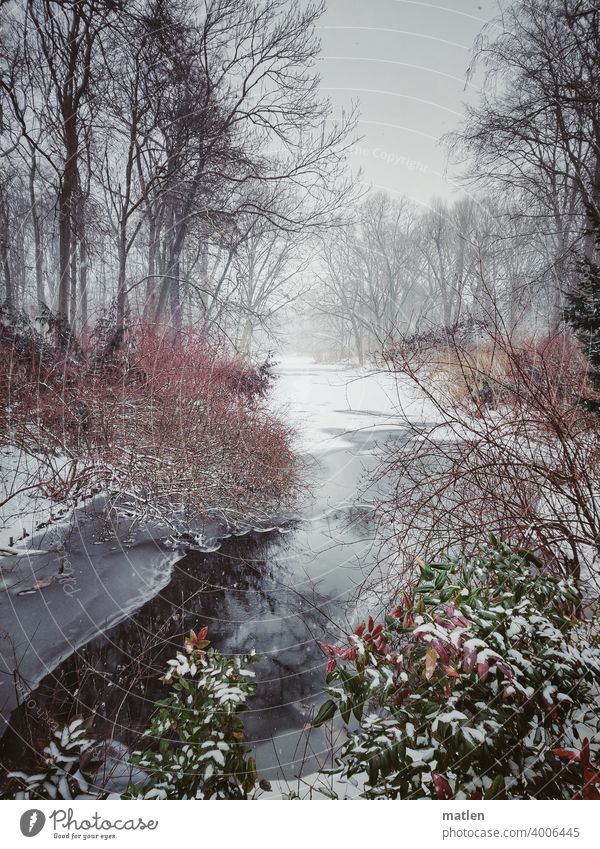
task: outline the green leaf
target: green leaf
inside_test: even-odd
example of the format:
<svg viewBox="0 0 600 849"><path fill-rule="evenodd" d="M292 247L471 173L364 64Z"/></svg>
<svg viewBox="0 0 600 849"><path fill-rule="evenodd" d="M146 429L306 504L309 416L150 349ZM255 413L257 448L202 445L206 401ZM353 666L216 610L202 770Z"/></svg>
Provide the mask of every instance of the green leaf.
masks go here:
<svg viewBox="0 0 600 849"><path fill-rule="evenodd" d="M380 766L380 760L378 756L374 756L369 759L367 767L368 771L369 781L370 786L374 786L377 782Z"/></svg>
<svg viewBox="0 0 600 849"><path fill-rule="evenodd" d="M356 719L360 722L362 719L364 705L364 701L362 698L354 703L353 708L353 713Z"/></svg>
<svg viewBox="0 0 600 849"><path fill-rule="evenodd" d="M319 727L328 721L332 719L336 712L337 706L333 700L327 700L320 708L315 718L312 723L312 727Z"/></svg>
<svg viewBox="0 0 600 849"><path fill-rule="evenodd" d="M439 590L443 587L447 580L447 576L445 572L440 572L436 578L435 583L435 590Z"/></svg>
<svg viewBox="0 0 600 849"><path fill-rule="evenodd" d="M486 800L497 799L506 799L505 782L504 776L498 774L493 781L491 786L485 793L483 798Z"/></svg>

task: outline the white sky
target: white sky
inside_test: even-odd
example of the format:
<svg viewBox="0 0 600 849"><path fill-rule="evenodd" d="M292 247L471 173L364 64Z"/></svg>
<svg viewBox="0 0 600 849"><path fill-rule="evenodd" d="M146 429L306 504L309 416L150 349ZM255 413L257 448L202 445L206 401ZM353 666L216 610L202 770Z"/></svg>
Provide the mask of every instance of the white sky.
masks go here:
<svg viewBox="0 0 600 849"><path fill-rule="evenodd" d="M442 0L438 3L413 0L328 0L328 8L320 23L319 32L322 42L321 76L323 89L338 110L359 98L361 115L359 134L363 137L351 156L351 166L362 169L365 183L410 196L420 204L427 204L433 196L449 197L457 191L452 184L452 169L446 173L447 153L438 140L443 134L456 128L460 120L464 101L477 97L477 84L466 85L466 72L470 64L472 44L485 23L497 14L496 0Z"/></svg>

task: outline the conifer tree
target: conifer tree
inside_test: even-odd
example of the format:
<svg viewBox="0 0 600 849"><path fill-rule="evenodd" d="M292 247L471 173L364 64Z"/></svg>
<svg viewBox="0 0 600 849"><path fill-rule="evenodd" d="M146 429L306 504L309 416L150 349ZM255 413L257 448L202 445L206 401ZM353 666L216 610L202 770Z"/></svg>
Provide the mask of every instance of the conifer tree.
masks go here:
<svg viewBox="0 0 600 849"><path fill-rule="evenodd" d="M576 337L581 344L588 358L589 364L589 381L595 397L586 397L582 399L588 409L600 414L600 267L588 258L581 260L579 282L576 292L566 294L565 320L573 330Z"/></svg>

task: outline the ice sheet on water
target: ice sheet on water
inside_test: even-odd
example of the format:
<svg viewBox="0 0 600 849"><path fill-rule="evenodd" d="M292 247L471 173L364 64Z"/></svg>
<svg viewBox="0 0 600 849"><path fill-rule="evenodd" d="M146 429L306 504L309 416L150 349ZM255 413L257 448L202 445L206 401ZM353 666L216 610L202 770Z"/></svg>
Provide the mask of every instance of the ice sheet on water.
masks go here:
<svg viewBox="0 0 600 849"><path fill-rule="evenodd" d="M106 529L106 516L92 516L82 510L73 515L67 546L56 529L49 552L31 558L28 551L0 560L3 586L0 590L0 713L0 734L14 706L25 700L43 677L53 670L74 651L125 618L159 592L170 580L173 565L184 554L167 550L149 528L140 528L127 547L120 542L120 528ZM92 549L92 541L101 543Z"/></svg>
<svg viewBox="0 0 600 849"><path fill-rule="evenodd" d="M434 409L401 378L385 372L356 367L316 363L309 357L284 358L277 369L278 379L275 383L272 400L273 409L286 409L290 423L297 429L297 444L300 450L315 452L331 449L334 442L337 447L347 447L342 434L366 429L387 431L390 427L402 427L404 421L430 421L434 415Z"/></svg>
<svg viewBox="0 0 600 849"><path fill-rule="evenodd" d="M27 547L31 556L34 552L27 542L36 532L38 526L49 521L53 516L55 520L70 513L68 506L58 503L49 496L48 489L56 473L65 472L71 462L68 458L58 455L41 458L24 452L12 446L5 446L0 449L0 553L15 554Z"/></svg>

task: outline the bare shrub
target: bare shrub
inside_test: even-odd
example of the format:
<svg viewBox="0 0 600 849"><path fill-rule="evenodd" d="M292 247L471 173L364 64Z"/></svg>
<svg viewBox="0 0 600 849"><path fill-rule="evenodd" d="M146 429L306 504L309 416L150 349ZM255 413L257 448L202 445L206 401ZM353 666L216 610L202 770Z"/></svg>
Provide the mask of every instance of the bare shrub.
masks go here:
<svg viewBox="0 0 600 849"><path fill-rule="evenodd" d="M487 531L516 545L533 549L548 569L562 575L596 577L600 538L600 458L597 417L580 402L590 391L585 358L570 336L559 332L542 339L516 342L500 327L479 330L477 342L464 342L450 330L441 344L428 345L423 339L404 339L383 354L383 363L426 398L432 421L426 426L406 420L411 439L388 445L378 476L391 482L391 494L379 503L382 531L401 553L399 561L414 562L415 555L434 558L444 551L458 549L475 552Z"/></svg>
<svg viewBox="0 0 600 849"><path fill-rule="evenodd" d="M31 328L6 332L0 341L0 382L6 389L0 432L1 441L50 465L52 455L68 458L63 477L50 489L49 496L62 500L85 490L103 491L116 496L138 516L166 521L175 510L179 523L213 509L234 517L262 515L276 509L294 487L295 467L288 431L262 404L270 378L269 368L256 368L240 358L217 352L200 332L166 331L139 324L123 338L105 333L72 342L60 349L45 343L43 337Z"/></svg>

